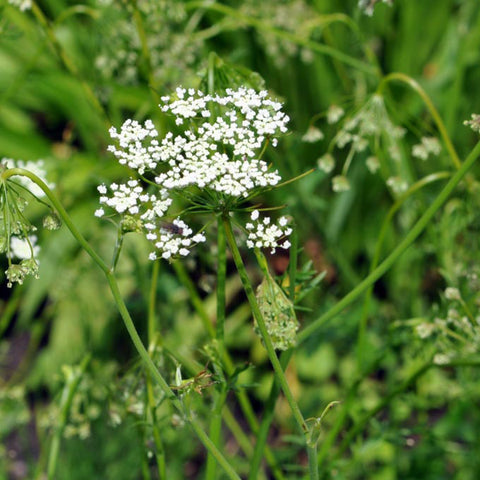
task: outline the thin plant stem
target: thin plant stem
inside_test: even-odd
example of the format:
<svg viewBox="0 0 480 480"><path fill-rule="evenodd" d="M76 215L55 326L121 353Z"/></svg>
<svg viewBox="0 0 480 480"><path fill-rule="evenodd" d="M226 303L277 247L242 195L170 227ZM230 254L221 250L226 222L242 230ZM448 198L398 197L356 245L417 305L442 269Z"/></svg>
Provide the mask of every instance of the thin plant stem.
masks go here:
<svg viewBox="0 0 480 480"><path fill-rule="evenodd" d="M260 426L258 430L253 458L250 465L249 480L255 480L257 477L266 443L269 429L274 417L274 411L277 400L281 390L278 380L274 377L268 398L266 402ZM290 300L294 305L295 301L295 288L297 265L298 233L294 227L290 239L291 243L289 264L288 268L289 280L289 287L288 291ZM284 371L293 353L293 348L281 353L280 361Z"/></svg>
<svg viewBox="0 0 480 480"><path fill-rule="evenodd" d="M162 438L159 428L156 412L156 402L150 373L146 371L147 413L150 419L155 447L155 457L157 465L157 469L160 480L166 480L166 461ZM160 261L156 260L153 264L150 289L149 294L147 324L148 346L148 350L151 356L155 354L157 342L160 334L156 325L156 295L160 266Z"/></svg>
<svg viewBox="0 0 480 480"><path fill-rule="evenodd" d="M217 303L216 334L216 338L221 347L221 354L223 358L223 346L224 340L225 320L226 298L226 238L223 224L219 216L217 224L218 231L217 236L218 259L217 270Z"/></svg>
<svg viewBox="0 0 480 480"><path fill-rule="evenodd" d="M231 479L242 480L226 460L218 449L215 445L202 429L199 425L197 421L190 417L189 421L193 429L202 443L204 444L208 451L212 453L215 457L218 463L223 467L225 472Z"/></svg>
<svg viewBox="0 0 480 480"><path fill-rule="evenodd" d="M229 217L224 215L223 220L225 228L226 237L231 250L236 267L239 274L253 314L255 318L267 351L270 361L275 372L276 377L291 409L298 426L306 437L308 433L308 428L296 401L295 400L286 379L283 368L277 356L271 339L268 333L265 322L258 306L254 292L244 264L234 237ZM318 479L318 470L316 466L316 450L315 446L307 445L307 451L309 459L310 477L313 480Z"/></svg>
<svg viewBox="0 0 480 480"><path fill-rule="evenodd" d="M226 243L224 227L219 215L217 221L217 279L216 298L217 302L216 309L217 314L216 323L215 339L221 360L224 356L224 332L226 308ZM222 410L227 397L227 391L224 383L220 392L216 392L215 397L215 405L212 414L209 433L211 439L216 445L220 445L221 437ZM216 460L210 453L207 458L206 476L206 480L214 480L216 476ZM224 377L221 381L225 382Z"/></svg>
<svg viewBox="0 0 480 480"><path fill-rule="evenodd" d="M354 288L333 307L314 321L299 333L297 338L299 343L303 342L307 339L316 331L329 321L334 318L349 305L354 301L391 268L391 267L404 252L418 237L425 229L435 214L441 207L465 175L474 164L480 154L480 142L478 142L457 171L452 176L447 184L435 199L401 242L387 257L382 263L361 282Z"/></svg>
<svg viewBox="0 0 480 480"><path fill-rule="evenodd" d="M378 76L379 72L377 66L373 66L346 54L334 48L275 27L257 18L243 14L239 10L217 2L213 2L202 0L193 0L185 3L185 9L203 8L207 10L215 11L222 14L227 15L238 20L240 24L246 24L259 30L267 32L277 37L307 48L316 53L328 56L337 60L367 74Z"/></svg>
<svg viewBox="0 0 480 480"><path fill-rule="evenodd" d="M153 436L155 447L155 457L157 465L157 469L160 480L167 480L166 469L166 461L163 443L158 425L158 421L156 413L154 392L150 374L146 373L146 383L148 412L152 426Z"/></svg>
<svg viewBox="0 0 480 480"><path fill-rule="evenodd" d="M186 411L182 403L177 397L156 367L143 344L121 294L114 274L108 266L95 251L77 228L64 208L47 185L36 174L20 168L11 168L2 172L0 176L0 183L5 182L12 176L17 175L27 177L40 187L50 201L60 217L75 238L86 252L104 273L114 299L116 306L131 339L146 368L163 392L165 396L182 415L187 415L191 426L206 449L212 453L230 479L240 480L240 478L226 459L205 433L197 420Z"/></svg>
<svg viewBox="0 0 480 480"><path fill-rule="evenodd" d="M151 277L151 282L149 294L148 311L148 325L147 329L148 337L148 346L149 350L154 350L157 339L160 338L160 332L156 324L156 297L160 267L160 261L156 260L153 264L152 272Z"/></svg>
<svg viewBox="0 0 480 480"><path fill-rule="evenodd" d="M297 403L294 398L287 381L282 367L275 352L273 344L267 330L266 325L257 303L254 291L237 245L228 216L224 216L223 218L227 240L230 247L237 270L239 274L253 314L256 320L270 360L279 381L282 389L289 404L293 415L298 425L303 433L307 432L308 428L300 411Z"/></svg>
<svg viewBox="0 0 480 480"><path fill-rule="evenodd" d="M70 410L74 396L80 383L91 358L90 354L85 356L77 369L72 369L72 373L71 377L66 379L66 384L63 389L60 400L60 411L59 422L54 434L49 451L47 471L47 476L48 480L53 480L55 476L62 435L68 420Z"/></svg>
<svg viewBox="0 0 480 480"><path fill-rule="evenodd" d="M378 94L382 95L385 88L388 83L394 81L398 81L404 83L414 90L422 99L436 124L450 157L452 162L456 169L460 169L461 165L461 162L455 149L445 126L442 119L430 98L418 82L404 73L395 72L387 75L382 79L377 89Z"/></svg>

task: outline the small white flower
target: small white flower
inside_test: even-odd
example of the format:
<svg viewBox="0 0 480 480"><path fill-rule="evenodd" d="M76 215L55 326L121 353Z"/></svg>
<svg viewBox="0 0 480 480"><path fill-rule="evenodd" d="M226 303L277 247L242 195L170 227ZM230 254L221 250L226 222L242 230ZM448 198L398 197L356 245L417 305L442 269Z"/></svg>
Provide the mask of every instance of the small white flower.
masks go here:
<svg viewBox="0 0 480 480"><path fill-rule="evenodd" d="M400 177L398 176L392 176L387 179L386 184L391 188L394 193L399 194L405 192L408 188L408 183Z"/></svg>
<svg viewBox="0 0 480 480"><path fill-rule="evenodd" d="M468 126L475 132L480 133L480 115L476 114L472 114L470 120L467 120L462 123L466 126Z"/></svg>
<svg viewBox="0 0 480 480"><path fill-rule="evenodd" d="M344 114L344 110L340 107L336 105L332 104L329 108L327 112L327 122L328 124L332 124L336 123L341 119Z"/></svg>
<svg viewBox="0 0 480 480"><path fill-rule="evenodd" d="M435 156L440 154L441 150L441 145L437 138L433 137L422 137L421 143L413 146L412 149L412 156L423 160L427 160L427 159L431 154Z"/></svg>
<svg viewBox="0 0 480 480"><path fill-rule="evenodd" d="M328 174L329 173L335 168L335 162L334 158L330 153L326 153L317 160L317 162L318 168Z"/></svg>
<svg viewBox="0 0 480 480"><path fill-rule="evenodd" d="M246 244L248 248L270 248L272 254L275 253L275 249L279 247L285 249L290 248L291 244L287 241L280 243L278 242L292 234L292 229L288 225L288 220L286 217L282 217L278 220L278 224L272 223L270 217L264 217L263 220L259 217L259 212L255 209L250 216L253 223L250 222L245 225L248 232Z"/></svg>
<svg viewBox="0 0 480 480"><path fill-rule="evenodd" d="M322 131L316 127L312 125L310 125L308 129L302 137L302 141L306 143L314 143L323 139L324 135Z"/></svg>
<svg viewBox="0 0 480 480"><path fill-rule="evenodd" d="M339 193L344 192L350 190L350 184L346 176L342 175L338 175L332 178L332 190L335 192Z"/></svg>
<svg viewBox="0 0 480 480"><path fill-rule="evenodd" d="M461 296L460 291L456 288L453 287L449 287L445 289L445 298L449 300L461 300Z"/></svg>
<svg viewBox="0 0 480 480"><path fill-rule="evenodd" d="M377 157L375 156L369 156L366 161L366 165L370 173L374 174L380 167L380 163Z"/></svg>

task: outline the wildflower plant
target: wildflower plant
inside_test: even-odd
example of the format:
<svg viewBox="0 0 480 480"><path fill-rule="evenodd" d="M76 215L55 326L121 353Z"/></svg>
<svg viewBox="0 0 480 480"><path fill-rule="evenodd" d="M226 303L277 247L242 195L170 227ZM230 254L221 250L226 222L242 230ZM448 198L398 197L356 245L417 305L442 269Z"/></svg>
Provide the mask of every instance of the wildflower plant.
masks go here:
<svg viewBox="0 0 480 480"><path fill-rule="evenodd" d="M463 63L460 82L454 82L446 109L446 128L425 91L414 79L401 73L383 73L388 66L406 64L432 89L448 84L448 73L430 84L428 59L394 48L395 34L382 43L366 42L359 27L366 24L378 33L379 23L360 17L359 8L369 16L381 2L392 6L393 0L365 0L352 3L359 25L344 12L328 13L334 2L245 2L237 9L222 2L126 1L98 0L78 5L54 2L44 15L41 2L9 0L1 27L10 19L39 27L43 47L24 52L29 65L16 65L12 45L0 48L6 71L12 70L13 88L2 89L6 112L22 112L13 100L24 79L48 71L58 84L77 84L77 101L59 102L57 89L43 87L40 92L52 91L49 102L62 108L71 138L62 137L64 152L89 151L87 177L97 185L98 206L87 205L92 228L116 229L109 262L87 241L53 192L41 164L2 159L0 171L0 245L8 287L41 275L40 290L47 285L50 259L39 261L40 247L52 230L64 225L104 275L119 315L141 360L128 370L98 368L88 353L78 367L64 367L57 408L44 421L49 441L34 475L54 479L68 462L59 461L63 439L95 437L99 425L126 430L128 441L139 446L143 479L204 475L205 480L273 477L277 480L295 475L316 480L322 475L358 478L367 470L392 476L398 465L413 478L404 461L412 451L399 443L412 423L403 394L414 397L417 382L431 368L454 378L458 366L478 367L479 291L477 196L480 187L469 171L480 156L480 143L461 162L447 132L453 129L462 86L474 79L468 49L479 42L476 35L458 39L459 56L428 43L418 48L435 54L435 65ZM296 112L292 127L283 104L268 93L260 77L243 67L231 67L211 53L200 84L195 74L205 46L275 73L273 84ZM422 129L408 119L422 111L415 96L410 113L390 108L387 84L402 82L420 97L434 123ZM10 319L35 310L38 292L25 300L17 287L8 303L1 300L0 334L11 326ZM82 272L81 283L70 264L71 279L44 291L49 313L72 296L71 285L88 284L95 272ZM89 289L103 308L82 310L86 295L77 295L79 325L87 315L104 323L111 318L111 304L89 284ZM441 299L430 315L422 314L430 299L422 292L438 259L442 286L429 287ZM288 216L268 192L288 183L285 173L309 178L278 201L289 205ZM269 438L273 418L293 442L279 456ZM451 11L464 35L475 10L468 1ZM390 321L399 311L412 313L408 330L388 337ZM354 160L380 176L393 195L378 195L374 178L365 172L349 172ZM334 192L351 191L341 198L320 199L316 187L329 174ZM75 62L92 27L96 58ZM42 313L42 330L32 325L32 340L58 335ZM434 168L438 156L452 160L447 169L416 179L416 173ZM423 2L412 3L394 22L411 21ZM297 149L300 135L281 138L298 125L307 126L300 155ZM34 204L48 211L42 221L30 221L29 210ZM466 121L470 140L479 133L479 115ZM192 433L206 450L204 466L197 451L192 456ZM387 407L392 413L382 418L382 438L373 417ZM442 206L453 218L435 230ZM334 103L313 118L310 109L326 101ZM6 389L8 406L26 395ZM306 298L325 276L329 288ZM26 424L31 409L25 402L18 421ZM408 41L412 28L398 28L398 37ZM378 235L374 224L390 206ZM296 225L312 237L300 243ZM64 335L72 352L76 335ZM50 127L48 117L30 127ZM467 213L456 210L458 203L471 207ZM462 195L446 203L458 186ZM203 275L209 276L209 289L202 289ZM276 152L277 141L292 148ZM347 108L346 98L356 98L353 109ZM171 88L179 82L199 88ZM108 144L106 159L97 149ZM134 264L136 276L123 275ZM57 55L55 62L43 61L50 54ZM111 330L100 333L116 341ZM377 44L386 55L377 59ZM419 238L420 249L408 249ZM204 256L191 256L196 246ZM0 355L10 355L1 342ZM116 353L125 353L112 340ZM1 460L9 447L0 447Z"/></svg>

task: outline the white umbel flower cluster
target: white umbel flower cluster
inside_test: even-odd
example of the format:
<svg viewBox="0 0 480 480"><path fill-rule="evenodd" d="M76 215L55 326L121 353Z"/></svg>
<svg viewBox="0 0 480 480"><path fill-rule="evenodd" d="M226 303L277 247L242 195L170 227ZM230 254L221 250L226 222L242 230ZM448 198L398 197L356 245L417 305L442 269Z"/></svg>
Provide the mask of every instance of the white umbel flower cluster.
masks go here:
<svg viewBox="0 0 480 480"><path fill-rule="evenodd" d="M245 226L248 232L247 242L246 243L248 248L271 248L272 255L278 247L286 249L290 248L291 244L288 240L278 243L283 239L292 233L292 229L288 225L288 220L286 217L282 217L278 220L278 224L272 223L270 217L265 217L261 220L258 210L254 210L251 214L251 218L252 222L247 223Z"/></svg>
<svg viewBox="0 0 480 480"><path fill-rule="evenodd" d="M281 104L270 99L265 91L257 93L253 89L241 88L235 90L227 89L225 96L203 94L199 90L176 88L176 99L171 101L169 96L161 97L165 104L161 107L163 111L174 115L176 124L185 128L183 134L175 135L170 132L160 142L152 121L148 119L142 127L137 121L127 120L119 133L114 127L110 131L112 138L117 139L120 147L110 146L109 150L116 156L121 164L127 165L141 174L163 170L155 176L155 183L170 190L195 186L235 197L246 197L257 188L277 185L281 178L277 171L271 171L266 162L257 157L267 138L286 132L289 118L281 109ZM212 119L210 109L220 113ZM277 144L274 137L271 145Z"/></svg>
<svg viewBox="0 0 480 480"><path fill-rule="evenodd" d="M111 207L117 214L133 216L140 221L141 228L157 250L149 256L153 259L160 257L168 259L177 256L185 256L192 245L206 240L203 234L194 235L191 229L181 219L177 219L175 228L165 229L161 220L166 214L172 202L171 195L193 192L222 205L244 201L263 189L277 185L282 177L261 158L265 146L269 143L276 147L276 136L286 132L289 118L282 110L282 104L271 99L266 91L257 92L244 86L237 89L227 89L223 95L208 95L198 90L177 88L174 96L162 96L161 110L175 118L178 134L169 132L161 139L152 121L148 120L141 124L134 120L127 120L119 131L112 127L110 133L116 144L108 147L120 163L137 172L146 182L131 179L124 185L115 184L98 186L101 207L94 214L99 217L105 216L105 207ZM272 237L272 242L263 241L274 249L274 239L286 235L279 227L269 226L264 233ZM143 186L149 184L148 192ZM156 189L155 194L149 192Z"/></svg>

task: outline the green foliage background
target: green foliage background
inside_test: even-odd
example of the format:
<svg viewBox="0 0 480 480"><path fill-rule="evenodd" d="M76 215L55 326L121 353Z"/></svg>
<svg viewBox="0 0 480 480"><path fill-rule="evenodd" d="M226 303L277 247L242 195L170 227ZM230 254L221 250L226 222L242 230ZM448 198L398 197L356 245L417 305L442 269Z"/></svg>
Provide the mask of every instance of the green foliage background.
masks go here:
<svg viewBox="0 0 480 480"><path fill-rule="evenodd" d="M152 119L163 133L171 126L157 107L160 95L169 94L178 85L198 87L204 81L209 62L216 62L217 83L261 83L284 103L291 120L290 133L269 156L286 180L315 168L314 173L262 197L264 205L284 205L295 220L299 239L299 269L327 273L322 282L306 294L298 314L302 327L310 324L360 282L369 273L383 221L399 197L385 185L386 175L372 175L365 166L366 152L356 156L349 171L350 191L333 193L330 178L341 171L347 152L334 149L337 166L330 176L315 167L318 158L326 152L339 127L324 121L329 105L342 105L348 119L363 106L379 85L376 62L383 75L398 71L416 80L430 96L461 159L469 153L479 137L462 123L480 109L480 4L475 0L395 0L392 7L379 3L372 18L364 15L353 0L221 2L218 10L200 2L158 1L152 15L142 15L142 2L81 2L44 0L25 13L4 2L0 10L0 158L44 159L58 195L83 234L109 259L116 238L113 227L92 217L98 203L96 185L121 179L125 172L107 152L109 125L120 126L126 118ZM445 287L456 287L478 320L478 263L479 191L475 167L417 241L376 284L369 304L362 298L310 336L297 350L287 375L305 417L318 417L331 401L342 401L323 418L318 440L322 477L340 479L476 479L480 470L478 342L477 324L466 342L443 343L437 338L420 339L415 327L447 316L452 304L444 295ZM78 392L77 418L69 418L72 435L62 441L57 473L59 479L116 479L149 478L149 428L133 406L144 398L136 382L141 369L98 270L64 228L54 232L40 232L40 278L9 290L0 286L1 377L0 410L0 478L37 478L44 467L65 377L61 366L78 364L89 351L93 358ZM172 385L178 360L190 378L209 362L208 339L184 281L175 268L165 262L158 287L158 321L167 353L158 361ZM265 351L253 331L250 311L233 266L228 264L226 343L237 365L247 367L236 379L235 388L246 390L260 418L273 375ZM419 96L405 85L391 82L384 92L390 120L408 130L402 142L401 174L411 185L428 175L455 169L444 147L439 156L422 162L409 153L423 135L438 136L437 126ZM143 239L129 236L117 275L136 325L145 339L151 267ZM158 413L166 452L168 478L202 478L206 454L164 404ZM269 441L285 478L304 478L306 468L287 404L279 399ZM381 259L391 252L437 195L445 181L440 178L406 198L386 229ZM215 246L209 242L184 264L208 313L215 316ZM248 473L249 461L226 428L224 450L241 475ZM212 385L192 400L199 418L209 420ZM302 141L302 137L314 119L326 137L313 145ZM154 46L149 53L140 46L139 21ZM430 362L434 354L451 354L446 368ZM247 428L231 392L228 401L241 426ZM358 345L360 318L368 318L364 344ZM243 251L254 278L260 279L253 255ZM100 68L96 59L120 59L115 68ZM129 70L122 64L128 51L137 51ZM118 410L122 423L112 426L112 412ZM31 211L32 220L39 224L42 210ZM331 51L347 54L351 63ZM329 47L317 52L313 45Z"/></svg>

